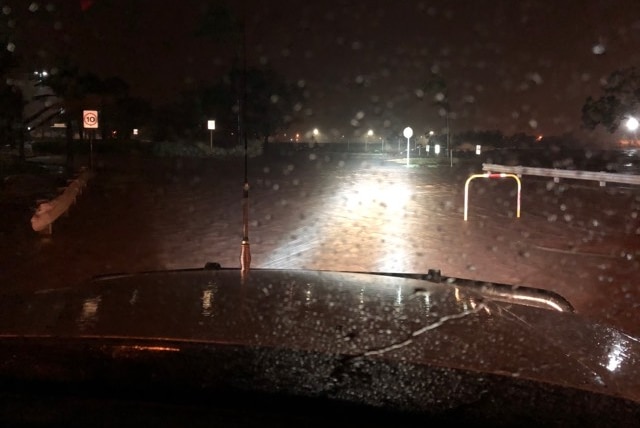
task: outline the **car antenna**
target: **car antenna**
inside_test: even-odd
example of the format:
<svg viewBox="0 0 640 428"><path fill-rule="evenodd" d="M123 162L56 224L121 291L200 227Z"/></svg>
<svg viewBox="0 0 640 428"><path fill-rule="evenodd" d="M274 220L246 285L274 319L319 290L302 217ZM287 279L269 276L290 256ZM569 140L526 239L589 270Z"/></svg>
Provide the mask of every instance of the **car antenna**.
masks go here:
<svg viewBox="0 0 640 428"><path fill-rule="evenodd" d="M249 272L251 259L249 236L248 206L249 198L248 165L248 149L245 120L246 98L246 76L247 72L246 57L245 24L244 26L244 18L241 24L242 50L243 62L242 66L241 85L241 93L239 107L239 131L242 136L244 144L244 173L243 196L243 235L241 245L240 263L241 267L241 272L244 274Z"/></svg>

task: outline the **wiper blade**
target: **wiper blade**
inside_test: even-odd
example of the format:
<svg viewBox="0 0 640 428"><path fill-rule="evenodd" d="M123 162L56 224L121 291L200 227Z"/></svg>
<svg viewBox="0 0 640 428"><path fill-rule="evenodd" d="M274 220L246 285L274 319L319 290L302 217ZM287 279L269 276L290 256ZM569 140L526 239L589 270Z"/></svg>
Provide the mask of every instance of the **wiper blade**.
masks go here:
<svg viewBox="0 0 640 428"><path fill-rule="evenodd" d="M574 308L569 301L559 294L552 291L533 287L482 281L453 277L442 276L440 270L430 269L426 274L420 273L365 272L350 272L353 273L363 273L376 275L397 277L421 280L467 288L471 289L494 300L553 310L561 312L575 312Z"/></svg>

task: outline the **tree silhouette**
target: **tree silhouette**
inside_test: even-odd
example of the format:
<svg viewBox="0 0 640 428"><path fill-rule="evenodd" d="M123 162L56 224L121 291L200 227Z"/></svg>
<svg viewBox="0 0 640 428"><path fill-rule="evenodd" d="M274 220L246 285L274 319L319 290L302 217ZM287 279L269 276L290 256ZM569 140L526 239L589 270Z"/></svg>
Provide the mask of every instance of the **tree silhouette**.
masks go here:
<svg viewBox="0 0 640 428"><path fill-rule="evenodd" d="M295 105L302 100L302 93L298 87L288 82L271 68L248 68L244 74L241 70L234 69L217 84L205 91L202 105L204 110L208 111L222 122L223 126L231 128L233 123L237 116L238 107L238 81L244 79L245 102L244 121L246 135L263 140L263 149L267 150L269 139L278 132L287 128L296 118Z"/></svg>
<svg viewBox="0 0 640 428"><path fill-rule="evenodd" d="M610 74L602 88L603 92L602 96L596 99L588 97L582 108L582 123L585 128L592 130L600 125L612 133L619 129L621 123L627 116L640 114L640 71L635 67L617 70Z"/></svg>

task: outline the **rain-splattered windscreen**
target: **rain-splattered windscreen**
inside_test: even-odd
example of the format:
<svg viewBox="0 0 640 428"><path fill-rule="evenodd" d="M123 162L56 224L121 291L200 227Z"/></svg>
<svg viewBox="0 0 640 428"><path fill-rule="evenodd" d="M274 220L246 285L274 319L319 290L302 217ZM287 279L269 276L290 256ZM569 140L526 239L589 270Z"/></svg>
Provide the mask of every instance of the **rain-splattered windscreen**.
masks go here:
<svg viewBox="0 0 640 428"><path fill-rule="evenodd" d="M0 272L3 288L35 290L70 286L98 274L199 267L210 261L239 268L242 243L251 253L251 267L421 273L438 268L443 275L548 289L566 297L581 314L639 335L637 319L640 240L640 165L637 130L640 113L640 3L634 0L359 1L285 2L186 0L175 2L114 0L0 1L0 6L2 95L1 114Z"/></svg>

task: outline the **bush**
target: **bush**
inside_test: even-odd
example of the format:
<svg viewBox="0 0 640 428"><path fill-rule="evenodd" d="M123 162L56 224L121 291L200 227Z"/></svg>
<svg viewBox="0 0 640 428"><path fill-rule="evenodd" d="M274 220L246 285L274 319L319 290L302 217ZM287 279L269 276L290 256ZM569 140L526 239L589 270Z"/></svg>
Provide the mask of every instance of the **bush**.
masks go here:
<svg viewBox="0 0 640 428"><path fill-rule="evenodd" d="M152 154L159 157L204 157L204 153L197 145L174 142L157 142L153 144L152 150Z"/></svg>
<svg viewBox="0 0 640 428"><path fill-rule="evenodd" d="M109 154L117 154L137 152L144 152L149 150L149 143L137 140L102 140L98 139L93 141L93 147L94 153ZM35 155L51 154L54 155L64 155L67 151L67 144L66 140L53 140L51 141L37 141L32 144L32 150ZM89 140L73 140L73 154L89 154L91 149Z"/></svg>
<svg viewBox="0 0 640 428"><path fill-rule="evenodd" d="M197 157L202 158L209 157L218 158L244 156L244 146L240 145L226 148L214 146L212 150L208 144L203 142L171 142L167 141L151 143L135 140L93 140L93 153L104 154L128 154L137 152L148 153L158 157ZM63 155L67 152L66 141L40 141L33 143L33 153L39 155L46 154ZM89 141L73 140L73 150L75 154L87 154L91 151ZM262 143L256 140L248 143L248 156L253 157L262 155Z"/></svg>

